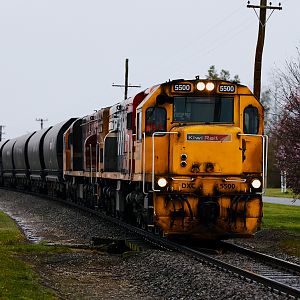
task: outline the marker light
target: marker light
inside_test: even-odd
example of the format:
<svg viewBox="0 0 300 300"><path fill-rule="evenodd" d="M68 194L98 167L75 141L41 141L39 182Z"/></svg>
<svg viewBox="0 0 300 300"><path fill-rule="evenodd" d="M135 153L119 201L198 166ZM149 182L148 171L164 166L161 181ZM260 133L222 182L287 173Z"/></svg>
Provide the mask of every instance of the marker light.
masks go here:
<svg viewBox="0 0 300 300"><path fill-rule="evenodd" d="M181 160L187 160L187 154L183 153L182 155L181 153Z"/></svg>
<svg viewBox="0 0 300 300"><path fill-rule="evenodd" d="M186 167L187 166L187 162L185 161L181 161L180 165L182 166L180 167Z"/></svg>
<svg viewBox="0 0 300 300"><path fill-rule="evenodd" d="M209 82L206 84L206 88L208 91L212 91L215 87L214 83L213 82Z"/></svg>
<svg viewBox="0 0 300 300"><path fill-rule="evenodd" d="M167 180L165 178L161 177L162 178L159 178L157 182L159 187L163 187L162 188L166 186L167 184Z"/></svg>
<svg viewBox="0 0 300 300"><path fill-rule="evenodd" d="M203 91L205 88L205 83L203 82L198 82L197 84L197 88L199 91Z"/></svg>
<svg viewBox="0 0 300 300"><path fill-rule="evenodd" d="M261 186L261 181L258 179L254 179L251 183L252 187L256 189L260 188Z"/></svg>

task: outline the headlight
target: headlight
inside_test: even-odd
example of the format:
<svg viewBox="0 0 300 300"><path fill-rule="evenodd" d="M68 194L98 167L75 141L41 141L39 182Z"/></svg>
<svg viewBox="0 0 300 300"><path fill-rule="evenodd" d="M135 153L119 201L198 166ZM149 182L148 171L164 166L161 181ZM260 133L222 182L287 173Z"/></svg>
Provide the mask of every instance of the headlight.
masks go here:
<svg viewBox="0 0 300 300"><path fill-rule="evenodd" d="M165 178L161 177L162 178L159 178L157 182L158 186L163 188L164 187L167 185L167 180Z"/></svg>
<svg viewBox="0 0 300 300"><path fill-rule="evenodd" d="M213 82L209 82L206 84L206 88L208 91L212 91L215 87L214 83Z"/></svg>
<svg viewBox="0 0 300 300"><path fill-rule="evenodd" d="M260 188L261 186L261 181L258 179L254 179L251 183L252 187L256 189Z"/></svg>
<svg viewBox="0 0 300 300"><path fill-rule="evenodd" d="M205 88L205 83L203 82L198 82L197 84L197 88L199 91L203 91Z"/></svg>

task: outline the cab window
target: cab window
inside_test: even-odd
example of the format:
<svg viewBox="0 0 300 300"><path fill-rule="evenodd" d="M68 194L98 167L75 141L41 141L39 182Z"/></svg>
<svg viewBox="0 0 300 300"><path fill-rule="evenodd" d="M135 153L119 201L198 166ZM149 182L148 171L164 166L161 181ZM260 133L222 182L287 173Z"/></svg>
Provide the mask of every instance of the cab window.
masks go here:
<svg viewBox="0 0 300 300"><path fill-rule="evenodd" d="M255 107L250 105L244 109L244 133L247 134L257 134L258 132L259 122L258 113L258 109Z"/></svg>
<svg viewBox="0 0 300 300"><path fill-rule="evenodd" d="M150 136L151 135L155 132L162 132L166 131L167 127L167 114L165 109L164 108L156 107L149 107L146 111L146 122L145 126L146 130L146 135Z"/></svg>
<svg viewBox="0 0 300 300"><path fill-rule="evenodd" d="M222 97L211 96L209 97L174 97L173 116L173 121L177 122L192 123L233 123L234 101L234 97Z"/></svg>

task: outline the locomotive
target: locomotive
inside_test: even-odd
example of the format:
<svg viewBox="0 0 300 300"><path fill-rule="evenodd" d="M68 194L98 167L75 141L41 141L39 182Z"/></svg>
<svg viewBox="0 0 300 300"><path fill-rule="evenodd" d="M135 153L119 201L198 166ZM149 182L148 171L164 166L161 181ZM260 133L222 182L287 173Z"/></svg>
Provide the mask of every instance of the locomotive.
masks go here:
<svg viewBox="0 0 300 300"><path fill-rule="evenodd" d="M48 128L13 139L0 142L0 184L60 197L77 204L101 211L135 225L170 237L177 236L204 239L222 239L238 237L250 237L260 228L262 217L262 195L266 182L267 160L267 138L264 134L264 112L261 104L246 86L232 82L219 80L202 80L198 78L191 80L175 80L156 85L141 92L110 107L102 108L90 115L79 118L72 118Z"/></svg>

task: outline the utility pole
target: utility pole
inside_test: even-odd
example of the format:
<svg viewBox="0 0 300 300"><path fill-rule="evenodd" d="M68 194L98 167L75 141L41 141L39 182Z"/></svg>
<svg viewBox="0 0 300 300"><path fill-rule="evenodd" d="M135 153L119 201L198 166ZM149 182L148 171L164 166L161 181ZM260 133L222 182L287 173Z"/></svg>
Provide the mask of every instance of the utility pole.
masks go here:
<svg viewBox="0 0 300 300"><path fill-rule="evenodd" d="M267 0L260 0L260 5L251 5L249 0L247 7L249 8L253 8L259 20L259 26L257 43L256 50L254 69L254 94L258 100L260 100L261 84L261 79L262 59L263 51L265 36L265 30L266 24L269 19L275 10L282 10L281 3L278 4L278 6L272 6L272 2L270 2L268 6L267 4ZM272 10L268 18L266 17L266 13L268 9ZM260 9L259 17L257 11L256 13L256 9Z"/></svg>
<svg viewBox="0 0 300 300"><path fill-rule="evenodd" d="M128 64L129 60L130 59L126 58L125 63L125 84L123 85L118 85L113 83L112 86L115 87L124 87L125 89L124 96L124 100L126 100L128 96L127 97L128 93L128 89L129 87L131 88L135 87L133 88L139 88L142 86L138 85L130 85L128 84L129 70Z"/></svg>
<svg viewBox="0 0 300 300"><path fill-rule="evenodd" d="M48 121L48 119L39 118L38 120L36 117L36 121L40 122L41 129L42 131L43 127L44 122Z"/></svg>
<svg viewBox="0 0 300 300"><path fill-rule="evenodd" d="M5 126L4 125L0 125L0 143L2 140L2 135L4 134L3 130Z"/></svg>

